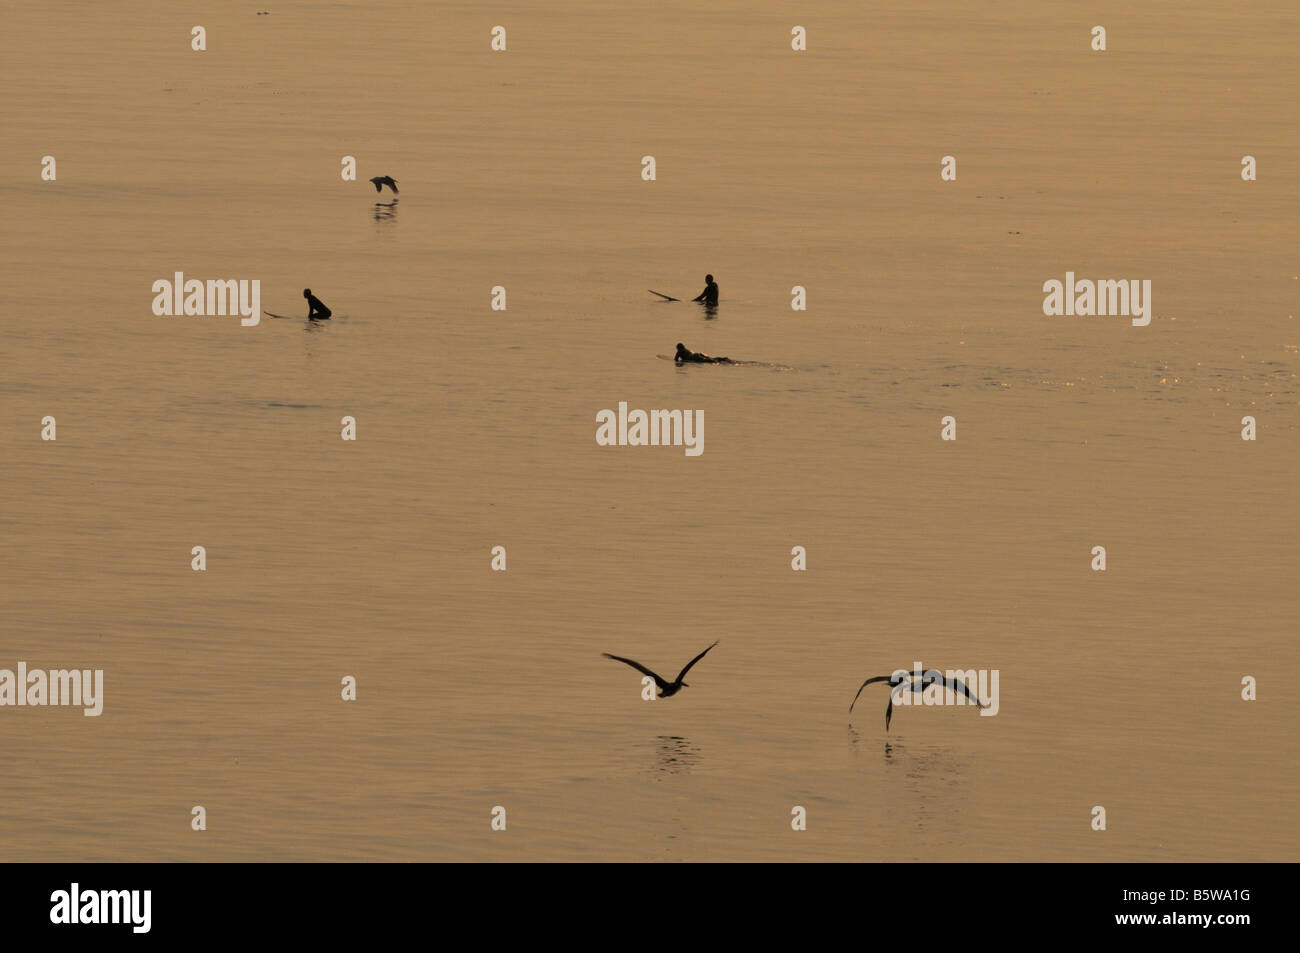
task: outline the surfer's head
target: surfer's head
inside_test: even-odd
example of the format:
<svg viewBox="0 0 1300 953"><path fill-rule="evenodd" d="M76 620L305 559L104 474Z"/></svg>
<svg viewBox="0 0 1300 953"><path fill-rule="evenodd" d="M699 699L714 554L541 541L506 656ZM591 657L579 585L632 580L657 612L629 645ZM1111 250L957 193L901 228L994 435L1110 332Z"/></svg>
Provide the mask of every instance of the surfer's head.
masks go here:
<svg viewBox="0 0 1300 953"><path fill-rule="evenodd" d="M706 278L706 284L712 283L714 279L712 275L707 273Z"/></svg>
<svg viewBox="0 0 1300 953"><path fill-rule="evenodd" d="M679 355L688 352L683 343L678 342L676 346L676 350Z"/></svg>
<svg viewBox="0 0 1300 953"><path fill-rule="evenodd" d="M305 288L302 295L306 298L311 296L311 288Z"/></svg>

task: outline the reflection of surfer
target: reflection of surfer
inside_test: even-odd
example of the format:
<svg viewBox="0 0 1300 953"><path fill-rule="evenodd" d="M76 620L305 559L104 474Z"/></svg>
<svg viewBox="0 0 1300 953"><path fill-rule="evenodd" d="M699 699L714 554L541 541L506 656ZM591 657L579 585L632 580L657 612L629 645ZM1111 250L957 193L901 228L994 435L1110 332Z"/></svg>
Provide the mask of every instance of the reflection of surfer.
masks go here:
<svg viewBox="0 0 1300 953"><path fill-rule="evenodd" d="M332 314L331 310L312 294L310 289L304 289L303 296L307 299L309 306L308 319L329 319Z"/></svg>
<svg viewBox="0 0 1300 953"><path fill-rule="evenodd" d="M727 357L712 357L702 353L692 351L679 341L676 346L675 362L679 364L688 362L699 363L732 364L737 363Z"/></svg>

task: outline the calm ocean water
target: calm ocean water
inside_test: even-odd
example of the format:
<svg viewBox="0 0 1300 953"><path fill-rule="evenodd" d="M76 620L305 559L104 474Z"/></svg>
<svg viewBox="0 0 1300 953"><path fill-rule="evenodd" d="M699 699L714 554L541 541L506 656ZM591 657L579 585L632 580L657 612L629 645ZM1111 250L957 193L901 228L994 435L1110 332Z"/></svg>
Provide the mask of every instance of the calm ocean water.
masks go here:
<svg viewBox="0 0 1300 953"><path fill-rule="evenodd" d="M0 666L104 668L104 715L57 708L0 708L0 859L1300 860L1293 730L1284 678L1296 669L1297 292L1297 10L1279 4L1229 16L1218 4L1102 5L1081 21L1070 5L1015 2L993 13L946 1L875 11L837 0L806 16L768 2L519 5L504 11L395 2L206 3L199 12L145 2L48 4L10 0L0 41L6 74L0 444ZM944 708L901 709L886 734L881 686L847 713L859 683L911 665L1001 671L998 716ZM298 316L307 285L335 311L331 321L153 316L151 284L178 271L199 279L260 279L263 309ZM1154 320L1043 316L1041 285L1065 276L1151 279ZM595 413L628 406L705 410L705 451L596 446ZM668 675L717 638L680 696L645 705L636 673L600 654L626 655ZM676 344L775 366L679 367L658 359ZM709 271L723 291L717 317L644 291L693 297ZM402 191L377 197L365 178L389 174ZM1093 21L1109 28L1108 53L1088 50ZM939 158L957 156L958 181L940 182ZM808 52L789 50L793 24L808 27ZM495 24L508 27L508 52L488 50ZM508 572L489 571L491 547L507 547ZM343 155L356 156L360 182L340 180ZM1240 180L1244 154L1258 157L1259 181ZM40 181L41 156L56 156L58 181ZM357 702L339 700L342 676L357 677ZM792 286L807 287L808 311L790 310ZM791 572L793 546L807 547L808 572ZM189 50L194 24L207 28L207 52ZM508 831L489 830L494 805L507 807ZM1259 679L1258 701L1240 700L1244 675ZM656 156L657 181L640 180L641 156ZM1089 829L1093 805L1107 808L1108 831ZM342 416L357 418L356 443L339 439ZM57 418L57 442L39 440L43 416ZM1238 438L1245 414L1258 420L1258 441ZM189 570L194 545L208 550L207 572ZM944 415L957 418L957 442L939 440ZM190 831L192 806L206 807L208 830ZM1107 572L1089 570L1095 545L1107 547ZM791 831L792 806L807 808L808 830Z"/></svg>

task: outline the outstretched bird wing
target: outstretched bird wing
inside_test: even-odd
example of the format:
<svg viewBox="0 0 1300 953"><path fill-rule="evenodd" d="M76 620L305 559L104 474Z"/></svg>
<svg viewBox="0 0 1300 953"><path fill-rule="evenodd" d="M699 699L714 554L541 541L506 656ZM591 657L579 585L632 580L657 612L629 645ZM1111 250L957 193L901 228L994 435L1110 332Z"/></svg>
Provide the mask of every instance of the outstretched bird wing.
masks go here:
<svg viewBox="0 0 1300 953"><path fill-rule="evenodd" d="M387 179L387 183L395 194L398 194L397 184L395 180L390 177Z"/></svg>
<svg viewBox="0 0 1300 953"><path fill-rule="evenodd" d="M893 679L892 675L871 677L865 680L859 688L854 700L850 707L850 712L852 712L858 698L865 687L870 684L880 682L887 682ZM891 706L892 704L892 690L891 692Z"/></svg>
<svg viewBox="0 0 1300 953"><path fill-rule="evenodd" d="M677 677L676 682L681 683L688 671L714 647L717 645L720 640L716 641L696 656L683 668Z"/></svg>
<svg viewBox="0 0 1300 953"><path fill-rule="evenodd" d="M624 663L653 678L658 686L662 689L666 689L669 685L661 676L637 662L633 660L608 653L602 653L603 656Z"/></svg>
<svg viewBox="0 0 1300 953"><path fill-rule="evenodd" d="M933 679L932 683L939 683L944 685L955 693L959 691L971 699L978 707L982 708L987 707L969 688L964 681L954 678L941 678L937 679Z"/></svg>
<svg viewBox="0 0 1300 953"><path fill-rule="evenodd" d="M382 192L382 183L379 177L375 177L370 179L370 180L375 187L377 192Z"/></svg>

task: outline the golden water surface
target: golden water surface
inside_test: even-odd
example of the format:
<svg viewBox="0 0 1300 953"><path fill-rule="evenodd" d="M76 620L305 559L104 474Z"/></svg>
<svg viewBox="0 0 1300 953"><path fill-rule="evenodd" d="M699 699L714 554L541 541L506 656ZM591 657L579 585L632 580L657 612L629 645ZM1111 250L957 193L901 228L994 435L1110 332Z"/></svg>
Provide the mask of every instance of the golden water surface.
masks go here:
<svg viewBox="0 0 1300 953"><path fill-rule="evenodd" d="M0 667L104 669L104 714L52 707L0 707L0 860L1300 860L1293 678L1300 666L1297 561L1300 7L1290 3L826 2L805 8L768 0L442 4L399 0L6 2L0 16L4 76L0 254ZM902 707L885 732L886 688L858 684L914 664L1000 672L999 712ZM151 284L178 271L197 279L259 279L263 309L293 318L155 317ZM706 449L596 446L596 413L628 406L704 410ZM1154 319L1043 315L1043 281L1150 279ZM642 702L638 673L600 654L627 655L668 676L717 639L675 698ZM678 343L763 365L678 367L659 359ZM694 297L709 271L722 287L717 316L645 292ZM311 327L300 290L308 285L335 313ZM393 175L401 195L373 193L372 175ZM507 51L489 49L493 26L507 27ZM1259 181L1242 181L1242 156L1256 157ZM942 156L957 158L957 181L940 180ZM492 547L506 547L508 571L490 570ZM807 572L791 571L792 547L807 548ZM1091 50L1092 26L1106 26L1107 51ZM57 418L57 441L40 439L42 417Z"/></svg>

